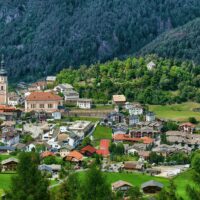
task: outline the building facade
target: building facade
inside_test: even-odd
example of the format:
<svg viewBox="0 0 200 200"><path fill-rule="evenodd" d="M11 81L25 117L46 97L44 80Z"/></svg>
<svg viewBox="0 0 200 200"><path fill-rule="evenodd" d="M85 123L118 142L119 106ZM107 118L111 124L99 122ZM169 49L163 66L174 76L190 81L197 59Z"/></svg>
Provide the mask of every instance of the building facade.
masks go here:
<svg viewBox="0 0 200 200"><path fill-rule="evenodd" d="M5 69L4 56L2 56L1 64L0 73L0 102L1 106L2 104L6 105L7 104L8 92L8 84L7 75L7 71Z"/></svg>
<svg viewBox="0 0 200 200"><path fill-rule="evenodd" d="M49 112L49 113L57 111L58 107L63 105L63 99L59 96L50 92L33 92L33 93L26 97L25 104L25 112L35 111L38 112Z"/></svg>

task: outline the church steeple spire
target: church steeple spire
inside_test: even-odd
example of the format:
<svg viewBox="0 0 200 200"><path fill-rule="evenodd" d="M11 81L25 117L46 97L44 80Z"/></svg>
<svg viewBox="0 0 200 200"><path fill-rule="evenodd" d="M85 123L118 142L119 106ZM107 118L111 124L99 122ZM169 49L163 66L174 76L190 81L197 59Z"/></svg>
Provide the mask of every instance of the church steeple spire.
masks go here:
<svg viewBox="0 0 200 200"><path fill-rule="evenodd" d="M6 76L7 74L6 70L5 69L5 63L4 58L4 54L2 54L1 59L1 64L0 71L0 75Z"/></svg>

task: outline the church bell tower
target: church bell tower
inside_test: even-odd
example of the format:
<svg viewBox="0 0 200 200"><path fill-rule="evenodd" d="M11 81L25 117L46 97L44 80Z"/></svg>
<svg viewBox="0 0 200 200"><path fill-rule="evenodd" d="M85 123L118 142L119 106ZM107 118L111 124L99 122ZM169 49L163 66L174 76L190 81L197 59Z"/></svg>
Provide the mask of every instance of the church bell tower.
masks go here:
<svg viewBox="0 0 200 200"><path fill-rule="evenodd" d="M7 72L5 68L4 56L3 54L1 59L0 74L0 105L5 105L7 104L8 92L8 87Z"/></svg>

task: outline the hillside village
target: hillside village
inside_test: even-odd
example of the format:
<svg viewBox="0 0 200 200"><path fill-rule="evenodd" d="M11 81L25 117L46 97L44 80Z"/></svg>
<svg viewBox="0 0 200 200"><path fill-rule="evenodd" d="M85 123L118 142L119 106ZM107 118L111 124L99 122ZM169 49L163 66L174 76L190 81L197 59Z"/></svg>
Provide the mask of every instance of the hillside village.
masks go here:
<svg viewBox="0 0 200 200"><path fill-rule="evenodd" d="M80 98L79 93L74 89L73 85L67 83L63 84L56 84L56 76L49 76L44 80L29 84L21 82L16 87L15 91L8 92L8 82L6 69L2 57L0 72L0 115L1 123L0 146L0 156L7 157L1 161L1 168L2 173L11 171L15 171L19 162L17 156L21 151L28 152L34 151L40 153L40 164L38 168L51 180L56 180L57 184L61 183L65 173L69 170L82 171L86 170L94 162L98 162L102 172L115 173L132 173L136 172L150 175L152 179L140 185L141 191L145 194L155 194L161 190L164 186L162 182L155 181L155 177L160 177L171 178L184 171L190 168L189 157L192 152L200 147L200 135L196 134L199 130L195 123L187 122L182 123L160 119L153 112L149 111L148 106L135 102L127 102L125 94L115 94L107 104L94 104L92 99ZM123 180L118 180L112 183L112 190L126 193L132 184ZM155 65L151 62L147 66L151 71Z"/></svg>

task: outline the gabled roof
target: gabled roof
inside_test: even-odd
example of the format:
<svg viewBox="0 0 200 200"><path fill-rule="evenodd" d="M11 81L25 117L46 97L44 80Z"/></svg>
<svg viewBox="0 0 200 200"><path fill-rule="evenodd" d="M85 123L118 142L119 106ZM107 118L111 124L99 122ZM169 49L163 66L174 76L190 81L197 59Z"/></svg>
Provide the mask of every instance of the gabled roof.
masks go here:
<svg viewBox="0 0 200 200"><path fill-rule="evenodd" d="M195 125L189 122L184 123L180 124L180 127L185 126L186 126L194 128L195 126Z"/></svg>
<svg viewBox="0 0 200 200"><path fill-rule="evenodd" d="M152 180L149 181L144 183L141 185L141 187L142 189L146 187L152 186L156 187L163 188L163 184L159 182Z"/></svg>
<svg viewBox="0 0 200 200"><path fill-rule="evenodd" d="M117 189L125 185L127 185L131 187L133 186L133 185L125 181L121 180L120 180L118 181L117 181L113 183L112 184L113 189Z"/></svg>
<svg viewBox="0 0 200 200"><path fill-rule="evenodd" d="M92 154L96 152L96 150L93 146L89 145L88 145L84 147L79 151L84 154L86 152L88 152Z"/></svg>
<svg viewBox="0 0 200 200"><path fill-rule="evenodd" d="M75 150L73 151L71 151L67 156L67 160L72 160L74 158L79 161L82 161L83 159L83 155L77 151Z"/></svg>
<svg viewBox="0 0 200 200"><path fill-rule="evenodd" d="M40 155L42 159L43 158L50 156L54 156L54 153L49 151L44 151L46 152L42 152Z"/></svg>
<svg viewBox="0 0 200 200"><path fill-rule="evenodd" d="M25 100L30 101L58 101L62 100L62 97L59 96L53 93L49 92L33 92L25 98L27 99Z"/></svg>
<svg viewBox="0 0 200 200"><path fill-rule="evenodd" d="M13 162L18 163L20 161L18 159L11 157L13 158L9 158L7 159L2 161L1 164L4 165L8 163Z"/></svg>

